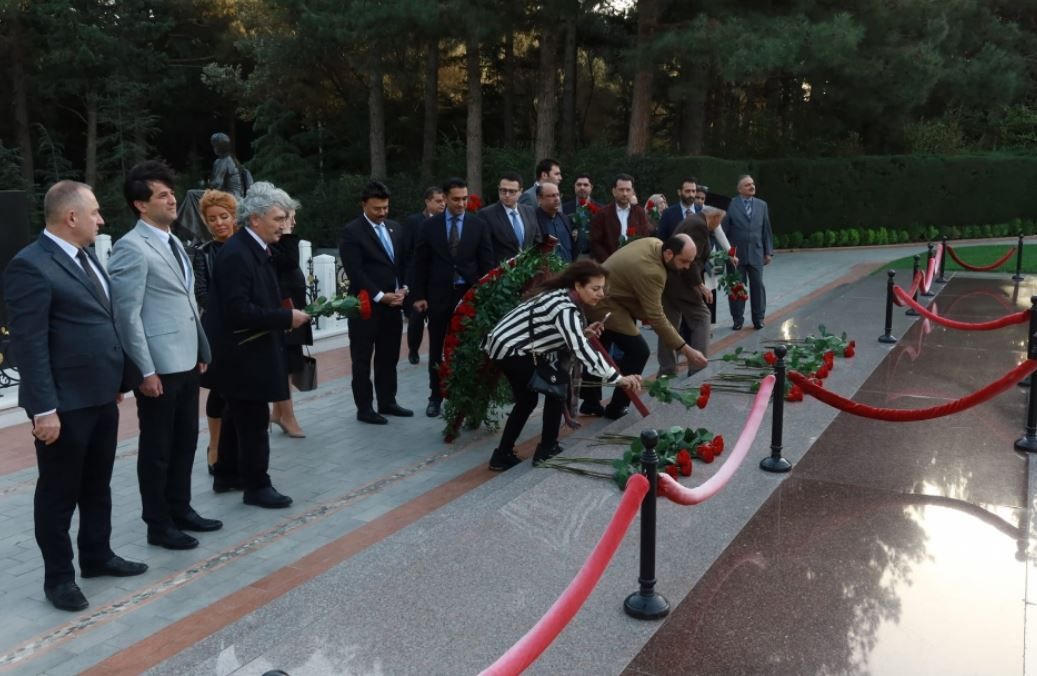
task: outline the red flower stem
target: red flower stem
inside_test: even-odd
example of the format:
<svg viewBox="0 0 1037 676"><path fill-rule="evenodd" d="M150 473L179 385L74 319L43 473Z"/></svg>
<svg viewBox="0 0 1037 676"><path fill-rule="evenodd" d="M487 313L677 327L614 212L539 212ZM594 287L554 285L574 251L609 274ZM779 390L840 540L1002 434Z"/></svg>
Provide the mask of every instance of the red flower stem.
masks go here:
<svg viewBox="0 0 1037 676"><path fill-rule="evenodd" d="M589 338L590 344L602 355L606 362L618 371L618 367L616 363L597 337L593 336ZM631 402L643 417L647 417L650 413L648 409L640 399L637 394L627 389L626 393Z"/></svg>

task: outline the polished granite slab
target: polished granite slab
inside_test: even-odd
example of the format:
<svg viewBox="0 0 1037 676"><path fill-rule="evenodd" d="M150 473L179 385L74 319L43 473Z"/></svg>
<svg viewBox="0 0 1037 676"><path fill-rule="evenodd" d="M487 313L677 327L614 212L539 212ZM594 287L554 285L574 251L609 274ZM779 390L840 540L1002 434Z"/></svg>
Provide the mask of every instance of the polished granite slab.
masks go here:
<svg viewBox="0 0 1037 676"><path fill-rule="evenodd" d="M1034 553L1032 514L1035 504L1032 457L1012 450L1012 441L1024 431L1026 389L1015 387L987 403L947 418L908 423L873 421L840 413L627 668L629 674L810 674L833 673L912 674L1027 674L1028 647L1037 645L1032 613ZM951 330L919 321L905 333L852 399L878 407L921 408L945 403L980 388L1025 359L1026 325L985 332ZM1028 307L1033 286L959 275L937 297L941 314L969 322L986 321ZM797 409L791 407L785 424L795 424Z"/></svg>

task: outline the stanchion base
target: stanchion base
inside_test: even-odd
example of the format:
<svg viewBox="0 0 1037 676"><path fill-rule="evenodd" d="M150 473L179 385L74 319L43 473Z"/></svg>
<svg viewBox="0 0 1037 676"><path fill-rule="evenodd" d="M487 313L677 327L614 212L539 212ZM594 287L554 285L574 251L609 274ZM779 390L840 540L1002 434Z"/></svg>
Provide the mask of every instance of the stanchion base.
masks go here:
<svg viewBox="0 0 1037 676"><path fill-rule="evenodd" d="M934 293L930 292L927 292L919 294L923 297L934 297L935 295Z"/></svg>
<svg viewBox="0 0 1037 676"><path fill-rule="evenodd" d="M1026 388L1031 387L1032 379L1032 374L1022 380L1016 385Z"/></svg>
<svg viewBox="0 0 1037 676"><path fill-rule="evenodd" d="M906 311L905 310L905 315L915 317L920 316L920 314L912 308L911 308Z"/></svg>
<svg viewBox="0 0 1037 676"><path fill-rule="evenodd" d="M1015 441L1014 446L1016 450L1030 452L1037 452L1037 436L1023 436Z"/></svg>
<svg viewBox="0 0 1037 676"><path fill-rule="evenodd" d="M944 284L945 284L949 281L941 276L935 279L935 283Z"/></svg>
<svg viewBox="0 0 1037 676"><path fill-rule="evenodd" d="M878 342L888 344L892 344L897 342L897 338L889 334L884 334L878 338Z"/></svg>
<svg viewBox="0 0 1037 676"><path fill-rule="evenodd" d="M782 457L777 457L769 456L760 461L760 467L762 470L774 473L785 473L790 471L793 465L787 460Z"/></svg>
<svg viewBox="0 0 1037 676"><path fill-rule="evenodd" d="M1011 279L1014 281L1022 281L1026 278L1025 277L1021 275L1013 275Z"/></svg>
<svg viewBox="0 0 1037 676"><path fill-rule="evenodd" d="M670 606L667 600L660 594L653 592L647 595L639 591L628 596L624 603L624 610L626 614L636 619L649 620L660 620L669 614Z"/></svg>

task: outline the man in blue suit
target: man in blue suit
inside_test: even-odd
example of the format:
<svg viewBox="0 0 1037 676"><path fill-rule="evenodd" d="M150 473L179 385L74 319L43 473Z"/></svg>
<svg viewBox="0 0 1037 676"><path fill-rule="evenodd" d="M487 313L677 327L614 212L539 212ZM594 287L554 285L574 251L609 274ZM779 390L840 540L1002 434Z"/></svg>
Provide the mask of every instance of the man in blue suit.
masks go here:
<svg viewBox="0 0 1037 676"><path fill-rule="evenodd" d="M689 215L701 212L702 207L696 204L695 198L698 190L697 179L693 177L684 177L681 182L678 192L678 202L670 206L661 214L656 236L665 241L672 235L675 228Z"/></svg>
<svg viewBox="0 0 1037 676"><path fill-rule="evenodd" d="M766 294L763 282L763 267L771 262L774 252L772 231L767 202L755 197L756 187L751 175L744 175L739 178L737 186L738 196L732 200L721 224L732 246L736 248L739 263L737 270L743 280L748 279L753 327L758 330L763 328L766 306ZM745 301L729 300L734 330L739 330L743 327Z"/></svg>
<svg viewBox="0 0 1037 676"><path fill-rule="evenodd" d="M111 309L109 280L102 266L88 250L103 223L96 198L88 185L62 180L49 189L44 199L45 230L37 240L20 251L5 269L4 289L11 329L11 349L20 369L19 403L32 420L39 474L34 499L35 536L44 558L44 590L47 599L58 609L76 611L86 608L89 602L75 582L72 545L69 533L73 511L79 507L80 523L77 541L82 577L142 575L148 565L127 561L115 555L110 546L112 504L110 486L115 455L121 394L134 384L126 381L125 358Z"/></svg>

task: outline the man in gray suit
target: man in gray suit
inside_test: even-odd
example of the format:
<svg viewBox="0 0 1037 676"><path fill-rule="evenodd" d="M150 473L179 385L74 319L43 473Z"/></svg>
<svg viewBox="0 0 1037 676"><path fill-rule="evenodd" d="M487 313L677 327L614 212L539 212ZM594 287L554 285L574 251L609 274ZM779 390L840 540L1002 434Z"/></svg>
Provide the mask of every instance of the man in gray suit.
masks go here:
<svg viewBox="0 0 1037 676"><path fill-rule="evenodd" d="M176 217L176 200L173 190L174 177L171 170L162 162L146 161L132 167L124 183L124 196L138 219L136 227L116 242L108 265L112 283L112 298L117 326L127 355L141 371L144 380L135 392L140 430L138 462L138 478L142 501L142 516L148 528L147 542L170 549L188 549L198 546L198 540L182 531L214 531L223 526L219 521L201 517L191 506L191 474L198 437L198 416L199 376L210 360L210 348L202 328L193 290L193 270L185 250L170 228Z"/></svg>
<svg viewBox="0 0 1037 676"><path fill-rule="evenodd" d="M129 388L124 383L124 353L116 330L109 298L110 284L102 266L88 250L103 223L96 198L88 185L62 180L49 189L43 201L46 228L37 240L20 251L5 269L4 289L11 327L11 349L20 370L19 402L32 421L39 472L34 499L35 536L44 560L44 589L46 598L58 609L76 611L86 608L89 603L75 582L72 545L69 533L72 516L78 505L80 514L77 544L82 577L142 575L148 565L127 561L115 555L110 546L112 504L110 486L116 447L121 392Z"/></svg>
<svg viewBox="0 0 1037 676"><path fill-rule="evenodd" d="M559 162L551 158L544 158L537 163L535 171L536 179L530 188L523 192L519 199L519 203L535 209L538 205L538 197L536 189L541 183L549 182L554 184L560 188L563 179Z"/></svg>
<svg viewBox="0 0 1037 676"><path fill-rule="evenodd" d="M481 210L480 214L490 226L495 258L501 263L516 255L521 251L541 242L542 237L534 209L518 202L521 191L521 176L515 172L506 172L501 177L498 190L499 201Z"/></svg>
<svg viewBox="0 0 1037 676"><path fill-rule="evenodd" d="M774 254L772 230L767 202L755 197L756 189L753 178L747 174L739 178L737 186L738 196L732 200L722 222L722 227L730 242L736 249L739 263L737 269L743 280L748 279L752 321L755 329L763 329L766 306L766 294L763 282L763 267L771 262ZM733 322L733 330L739 330L743 327L745 302L728 299Z"/></svg>

